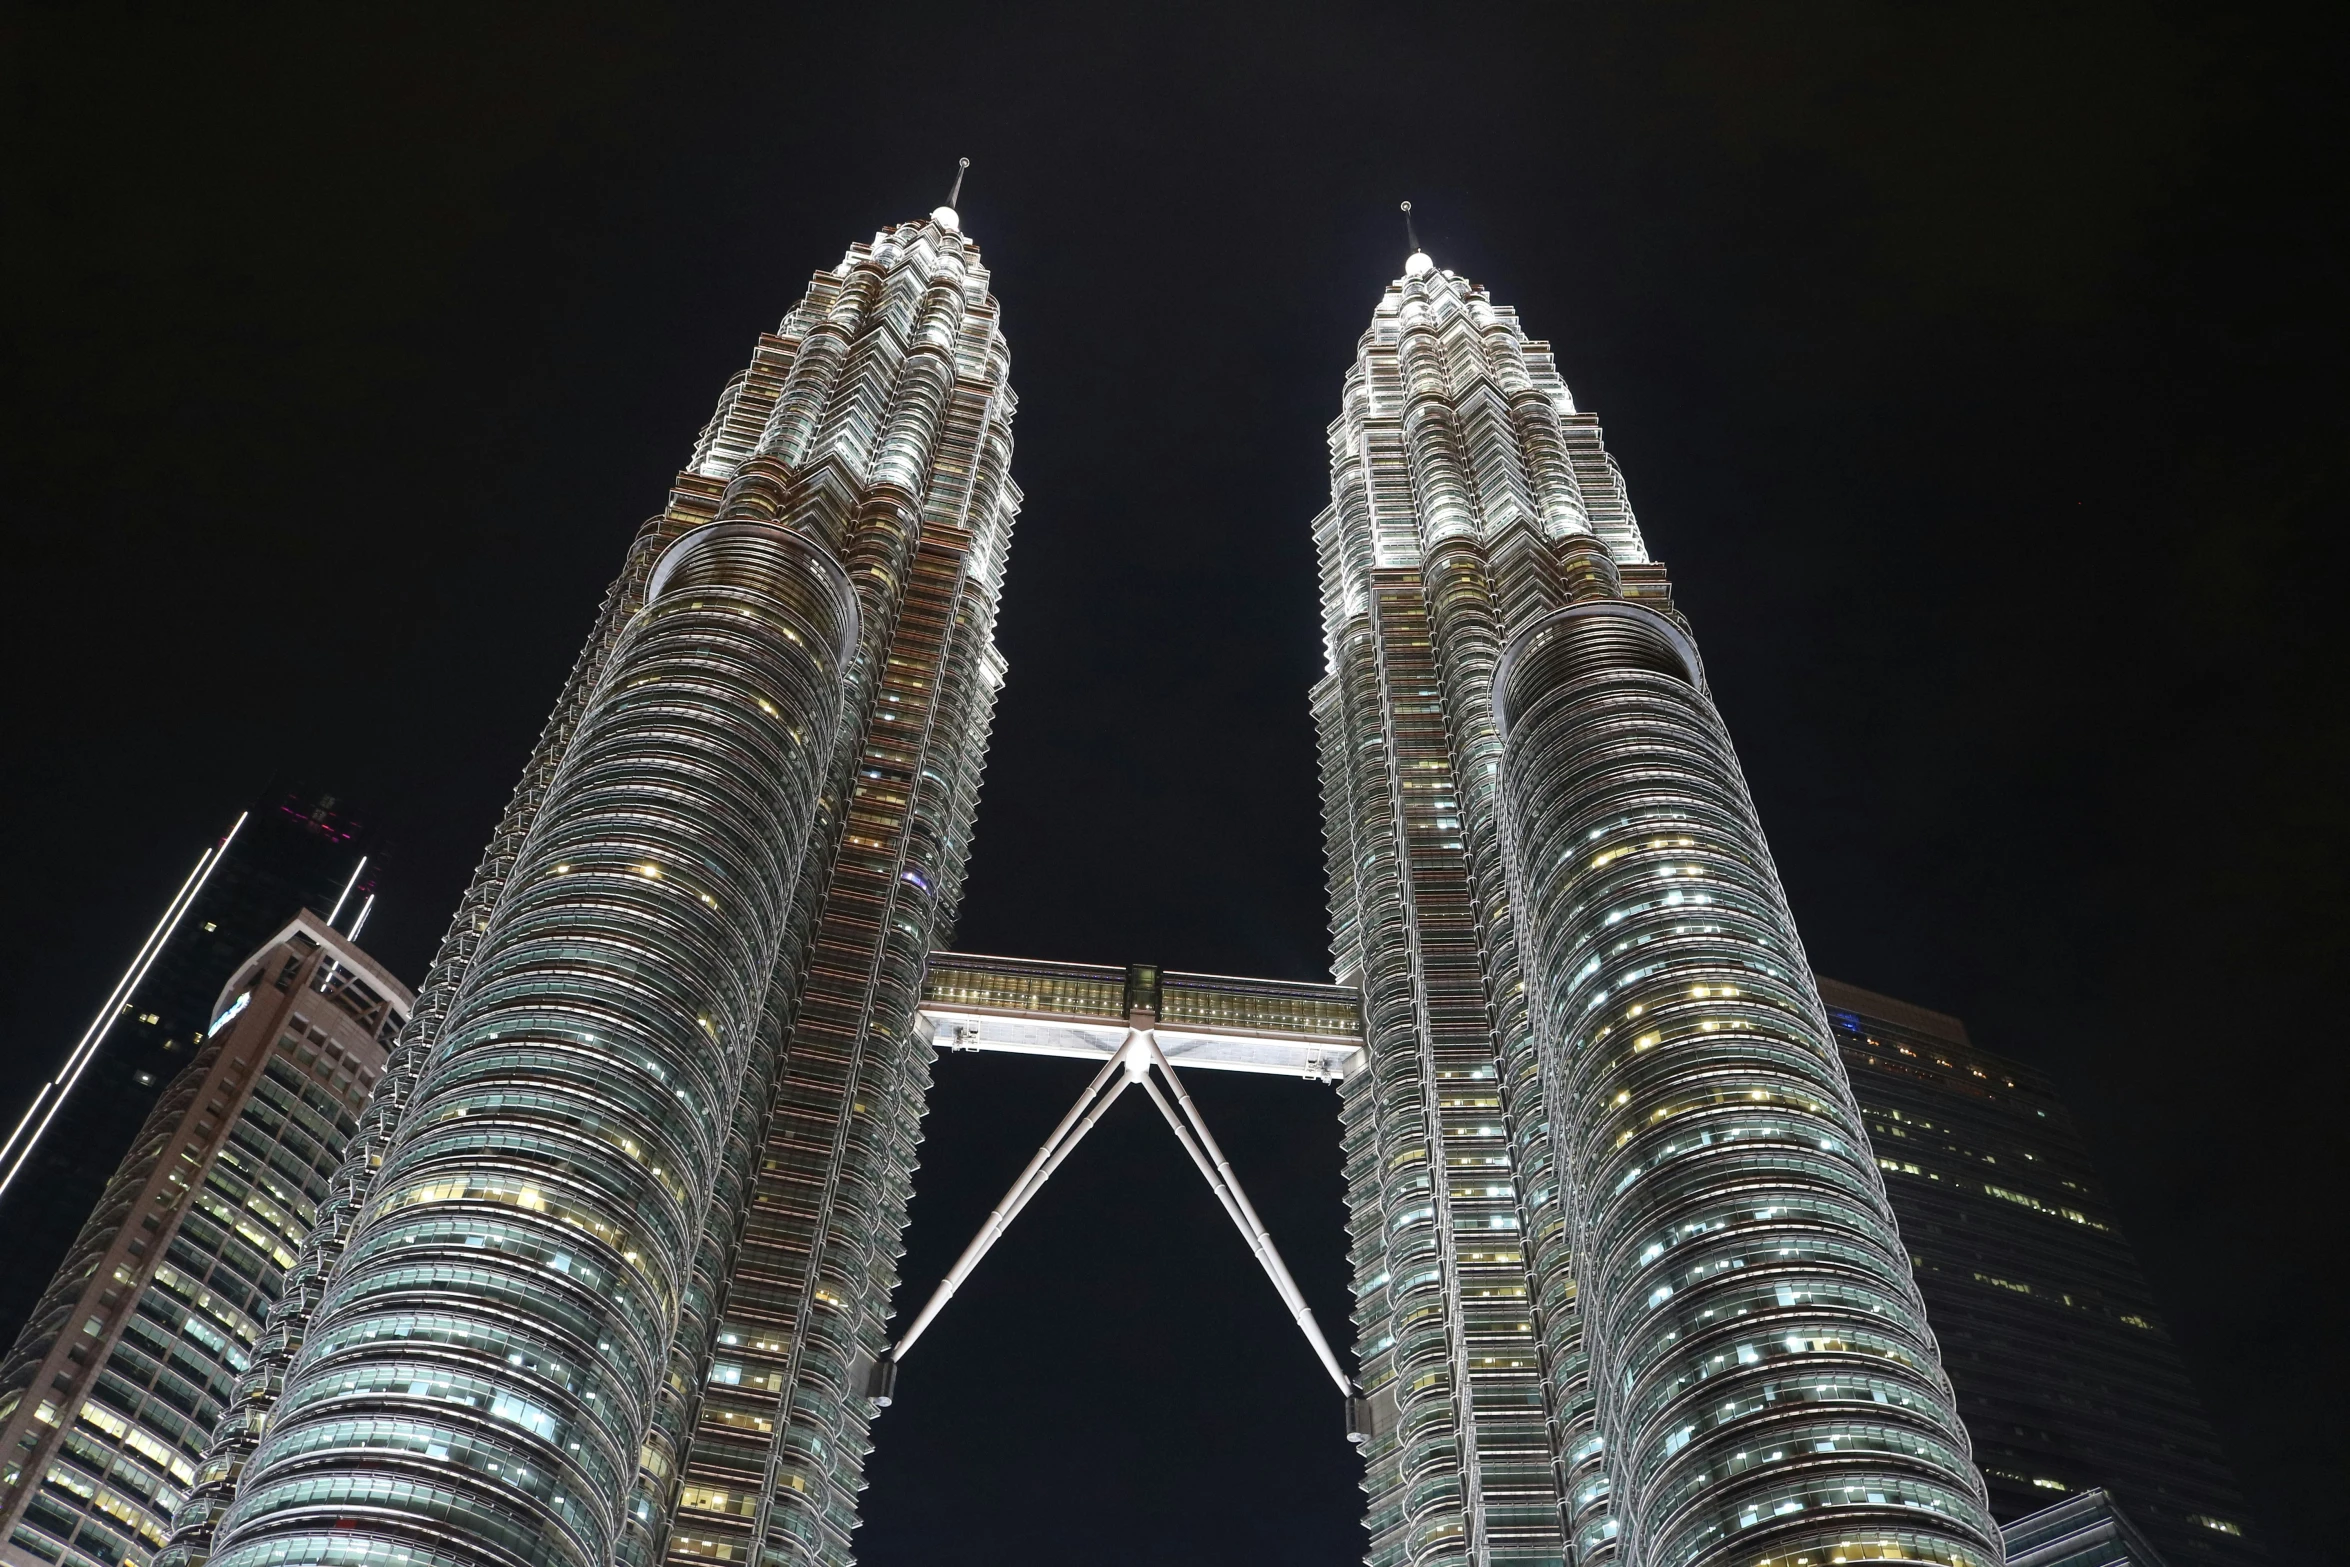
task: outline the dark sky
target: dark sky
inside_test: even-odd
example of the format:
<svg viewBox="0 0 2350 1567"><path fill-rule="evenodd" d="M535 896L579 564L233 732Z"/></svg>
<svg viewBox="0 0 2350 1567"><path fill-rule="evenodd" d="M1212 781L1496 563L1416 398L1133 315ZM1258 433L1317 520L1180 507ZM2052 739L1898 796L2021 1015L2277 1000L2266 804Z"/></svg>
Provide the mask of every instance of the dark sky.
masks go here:
<svg viewBox="0 0 2350 1567"><path fill-rule="evenodd" d="M280 765L338 782L397 837L370 945L417 977L637 523L753 341L850 242L935 204L957 154L975 160L962 211L996 273L1022 399L1014 474L1027 492L1000 635L1010 660L960 944L982 951L1305 977L1325 972L1319 829L1305 689L1319 665L1307 522L1326 492L1323 436L1354 341L1402 254L1395 202L1414 199L1429 249L1521 310L1604 428L1700 639L1819 968L1966 1017L1981 1044L2048 1067L2078 1110L2279 1560L2340 1559L2344 1455L2343 1094L2344 44L2340 9L2026 3L1879 7L1786 0L1768 5L918 8L20 6L7 22L0 503L6 507L0 1061L11 1096L50 1070L198 846ZM912 1356L871 1470L865 1561L1345 1563L1360 1555L1354 1469L1326 1383L1161 1127L1124 1105ZM1083 1078L1060 1064L964 1056L941 1064L907 1274L926 1289ZM1329 1323L1345 1321L1334 1100L1310 1085L1223 1078L1197 1088Z"/></svg>

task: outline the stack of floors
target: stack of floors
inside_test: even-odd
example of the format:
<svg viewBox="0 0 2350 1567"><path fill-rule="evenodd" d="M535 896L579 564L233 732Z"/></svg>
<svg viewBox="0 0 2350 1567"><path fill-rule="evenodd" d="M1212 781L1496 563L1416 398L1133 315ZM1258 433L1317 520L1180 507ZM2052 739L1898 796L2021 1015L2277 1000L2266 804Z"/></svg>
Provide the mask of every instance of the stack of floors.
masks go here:
<svg viewBox="0 0 2350 1567"><path fill-rule="evenodd" d="M1317 687L1336 977L1362 989L1368 1069L1342 1085L1362 1379L1375 1411L1367 1461L1373 1567L1429 1562L1605 1563L1619 1551L1641 1567L1998 1560L1998 1544L1880 1182L1736 762L1661 568L1651 562L1593 419L1575 409L1546 349L1474 286L1416 254L1378 305L1331 428L1332 504L1316 521L1329 674Z"/></svg>
<svg viewBox="0 0 2350 1567"><path fill-rule="evenodd" d="M159 1546L241 1374L352 1137L412 999L409 992L317 914L302 913L241 964L205 1015L217 1020L196 1056L169 1082L0 1372L0 1559L14 1567L140 1567Z"/></svg>
<svg viewBox="0 0 2350 1567"><path fill-rule="evenodd" d="M991 633L1013 517L1007 351L977 251L946 208L851 248L728 387L664 513L644 527L470 890L202 1472L165 1560L247 1564L366 1559L588 1567L678 1558L845 1561L870 1417L860 1365L880 1348L928 1064L910 1026L922 959L953 919L999 664Z"/></svg>

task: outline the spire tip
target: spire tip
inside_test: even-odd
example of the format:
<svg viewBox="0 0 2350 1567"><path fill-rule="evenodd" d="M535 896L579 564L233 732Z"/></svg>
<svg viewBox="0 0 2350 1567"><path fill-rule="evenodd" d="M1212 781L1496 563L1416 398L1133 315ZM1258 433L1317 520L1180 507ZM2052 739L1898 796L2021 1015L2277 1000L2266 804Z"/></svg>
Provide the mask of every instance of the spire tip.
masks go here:
<svg viewBox="0 0 2350 1567"><path fill-rule="evenodd" d="M1425 252L1418 239L1412 217L1413 203L1405 199L1400 206L1407 230L1407 238L1411 248L1404 267L1405 276L1417 276L1435 269L1433 261Z"/></svg>
<svg viewBox="0 0 2350 1567"><path fill-rule="evenodd" d="M967 157L960 157L957 163L957 172L945 202L931 213L931 220L945 230L960 233L960 222L957 210L962 182L971 160Z"/></svg>

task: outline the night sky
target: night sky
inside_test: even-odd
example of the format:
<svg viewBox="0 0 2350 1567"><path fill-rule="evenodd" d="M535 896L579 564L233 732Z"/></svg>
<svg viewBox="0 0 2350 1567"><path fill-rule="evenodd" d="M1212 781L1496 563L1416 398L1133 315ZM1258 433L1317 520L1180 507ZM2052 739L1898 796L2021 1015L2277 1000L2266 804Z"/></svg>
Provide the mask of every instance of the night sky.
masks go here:
<svg viewBox="0 0 2350 1567"><path fill-rule="evenodd" d="M2340 9L2029 3L1879 7L1794 4L1059 9L475 7L19 7L7 25L0 371L6 873L0 880L0 1087L13 1105L53 1068L199 847L281 766L339 786L395 838L368 944L416 980L622 555L750 345L851 242L936 204L959 154L974 160L961 211L995 273L1021 398L1014 475L1026 492L999 635L1009 660L958 945L976 951L1306 978L1327 975L1319 818L1306 690L1320 664L1308 522L1327 494L1323 439L1355 341L1405 251L1395 204L1412 198L1428 250L1518 308L1604 430L1702 647L1819 969L1965 1018L1980 1044L2048 1068L2078 1111L2278 1561L2341 1560L2344 1475L2343 1109L2344 70ZM1137 1101L1106 1122L911 1356L869 1473L866 1563L1348 1563L1361 1554L1356 1467L1328 1384L1164 1127ZM1086 1076L1073 1064L966 1055L940 1063L905 1270L924 1294ZM1335 1097L1312 1084L1195 1074L1195 1090L1329 1326L1346 1338Z"/></svg>

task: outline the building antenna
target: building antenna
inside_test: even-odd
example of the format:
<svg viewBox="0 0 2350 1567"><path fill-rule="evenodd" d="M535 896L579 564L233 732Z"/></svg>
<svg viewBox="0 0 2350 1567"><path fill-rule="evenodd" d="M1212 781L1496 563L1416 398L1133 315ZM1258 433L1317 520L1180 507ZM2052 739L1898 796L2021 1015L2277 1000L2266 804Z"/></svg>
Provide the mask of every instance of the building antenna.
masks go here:
<svg viewBox="0 0 2350 1567"><path fill-rule="evenodd" d="M1412 203L1407 200L1401 203L1401 209L1405 222L1408 240L1412 248L1404 263L1404 274L1407 278L1421 276L1434 270L1434 262L1421 247L1412 218Z"/></svg>
<svg viewBox="0 0 2350 1567"><path fill-rule="evenodd" d="M969 168L971 160L967 157L958 158L958 171L944 205L950 208L956 207L959 199L964 173Z"/></svg>

